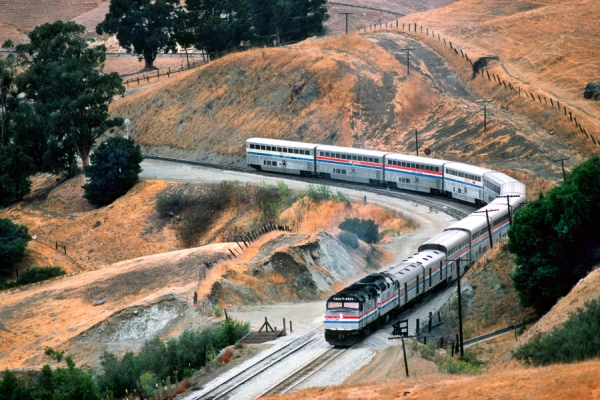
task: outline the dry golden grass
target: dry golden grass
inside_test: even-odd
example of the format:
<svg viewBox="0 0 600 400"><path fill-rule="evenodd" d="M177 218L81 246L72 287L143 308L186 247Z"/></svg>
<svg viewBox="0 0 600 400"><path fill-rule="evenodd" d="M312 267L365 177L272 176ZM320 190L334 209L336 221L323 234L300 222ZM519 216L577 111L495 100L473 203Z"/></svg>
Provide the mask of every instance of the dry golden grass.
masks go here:
<svg viewBox="0 0 600 400"><path fill-rule="evenodd" d="M526 368L518 366L512 369L479 376L456 376L442 377L436 375L405 379L395 383L377 383L348 386L309 389L284 395L276 398L283 400L315 399L320 400L375 399L397 399L406 397L420 399L462 399L487 400L491 399L508 400L523 400L588 399L596 399L600 397L600 361L589 361L572 365L557 365L541 368Z"/></svg>
<svg viewBox="0 0 600 400"><path fill-rule="evenodd" d="M502 79L535 94L537 106L525 105L525 101L512 102L515 108L522 109L538 123L543 126L543 120L531 116L551 109L550 105L539 106L538 94L559 101L575 114L578 120L588 132L600 138L600 110L597 102L583 99L583 91L588 82L596 80L600 50L597 45L600 29L592 17L600 14L600 4L594 0L572 1L546 0L540 1L490 1L476 0L472 1L459 1L443 8L405 17L402 21L413 22L441 34L460 48L466 51L473 60L483 55L496 55L500 57L500 65L493 64L489 71L501 75ZM583 136L570 120L567 124L563 117L561 123L549 122L552 127L556 126L559 134ZM599 147L591 150L592 142L573 139L579 148L598 154ZM484 93L490 95L489 86ZM505 91L498 87L494 92Z"/></svg>

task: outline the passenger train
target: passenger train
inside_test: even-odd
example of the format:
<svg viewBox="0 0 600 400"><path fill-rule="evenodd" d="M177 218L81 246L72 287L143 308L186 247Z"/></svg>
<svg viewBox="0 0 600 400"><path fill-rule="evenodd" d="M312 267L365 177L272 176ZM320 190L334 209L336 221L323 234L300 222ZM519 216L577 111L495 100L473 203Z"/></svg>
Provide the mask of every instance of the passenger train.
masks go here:
<svg viewBox="0 0 600 400"><path fill-rule="evenodd" d="M439 285L456 279L465 269L484 255L487 250L506 236L512 214L525 203L525 185L504 173L456 162L378 151L253 137L246 142L247 164L258 170L378 185L445 196L482 206L479 210L451 225L442 232L419 246L417 253L382 272L370 274L330 297L327 302L325 318L325 338L331 344L339 346L352 345L386 322L407 304L417 301Z"/></svg>

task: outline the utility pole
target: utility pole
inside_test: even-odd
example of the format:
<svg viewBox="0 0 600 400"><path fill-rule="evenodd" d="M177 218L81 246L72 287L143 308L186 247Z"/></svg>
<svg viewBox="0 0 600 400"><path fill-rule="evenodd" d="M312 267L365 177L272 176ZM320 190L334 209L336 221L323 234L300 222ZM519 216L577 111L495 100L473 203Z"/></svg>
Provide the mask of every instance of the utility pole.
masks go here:
<svg viewBox="0 0 600 400"><path fill-rule="evenodd" d="M402 348L404 357L405 371L407 379L409 376L409 371L407 361L407 357L405 349L404 336L405 335L401 335L402 344Z"/></svg>
<svg viewBox="0 0 600 400"><path fill-rule="evenodd" d="M416 128L415 130L415 134L416 150L416 156L419 156L419 151L418 136L418 132Z"/></svg>
<svg viewBox="0 0 600 400"><path fill-rule="evenodd" d="M454 261L458 261L457 277L457 281L458 287L457 285L458 295L458 305L459 327L459 333L460 353L460 357L464 357L463 333L462 318L462 306L461 283L461 271L460 267L461 261L470 261L459 258Z"/></svg>
<svg viewBox="0 0 600 400"><path fill-rule="evenodd" d="M571 159L569 158L562 158L558 160L553 160L553 162L561 162L563 177L563 182L566 182L566 175L564 167L564 161Z"/></svg>
<svg viewBox="0 0 600 400"><path fill-rule="evenodd" d="M520 195L503 195L498 197L506 197L507 203L508 212L509 220L510 225L512 225L512 221L511 208L509 201L509 198L520 197L522 196Z"/></svg>
<svg viewBox="0 0 600 400"><path fill-rule="evenodd" d="M407 53L407 75L411 74L410 73L410 51L413 50L417 50L414 48L404 48L399 50L404 51L408 52Z"/></svg>
<svg viewBox="0 0 600 400"><path fill-rule="evenodd" d="M488 230L490 246L490 249L493 248L493 243L491 227L489 217L489 211L499 211L498 209L494 209L490 210L486 209L487 210L473 212L476 214L479 213L484 213L484 211L486 215L486 219Z"/></svg>
<svg viewBox="0 0 600 400"><path fill-rule="evenodd" d="M346 17L346 34L348 34L348 15L355 14L351 12L339 12L341 13L337 13L340 14L345 15Z"/></svg>
<svg viewBox="0 0 600 400"><path fill-rule="evenodd" d="M489 100L484 99L483 101L476 102L479 103L483 103L484 111L484 132L488 129L486 129L487 111L487 105L493 101Z"/></svg>

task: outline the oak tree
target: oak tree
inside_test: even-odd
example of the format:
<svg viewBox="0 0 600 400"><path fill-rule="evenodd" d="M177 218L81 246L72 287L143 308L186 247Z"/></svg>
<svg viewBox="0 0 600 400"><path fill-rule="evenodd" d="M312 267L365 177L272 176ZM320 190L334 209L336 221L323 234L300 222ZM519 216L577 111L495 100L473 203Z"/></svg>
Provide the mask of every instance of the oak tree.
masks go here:
<svg viewBox="0 0 600 400"><path fill-rule="evenodd" d="M104 20L96 26L96 31L99 35L104 33L115 34L119 43L127 52L139 55L145 62L145 69L154 69L153 64L159 52L176 52L176 42L173 30L176 18L175 7L179 6L179 0L111 0L109 11Z"/></svg>

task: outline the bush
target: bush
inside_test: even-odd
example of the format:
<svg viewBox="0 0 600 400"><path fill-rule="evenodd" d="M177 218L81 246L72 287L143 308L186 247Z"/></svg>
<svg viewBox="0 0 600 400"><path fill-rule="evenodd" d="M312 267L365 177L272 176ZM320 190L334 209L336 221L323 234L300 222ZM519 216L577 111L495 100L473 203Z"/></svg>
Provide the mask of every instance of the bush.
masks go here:
<svg viewBox="0 0 600 400"><path fill-rule="evenodd" d="M600 298L585 303L584 308L578 308L575 313L571 314L568 319L560 329L556 328L551 332L543 336L537 335L527 343L518 347L513 357L527 364L531 364L535 366L582 361L600 356Z"/></svg>
<svg viewBox="0 0 600 400"><path fill-rule="evenodd" d="M60 267L33 267L22 272L19 276L16 281L7 284L6 279L0 278L0 290L18 287L33 283L39 282L50 279L54 277L65 275L67 273Z"/></svg>
<svg viewBox="0 0 600 400"><path fill-rule="evenodd" d="M15 202L22 200L24 196L30 192L31 186L31 182L29 176L36 172L36 167L31 158L25 154L20 146L10 143L5 147L0 149L0 205L7 206Z"/></svg>
<svg viewBox="0 0 600 400"><path fill-rule="evenodd" d="M101 356L101 364L105 372L98 377L99 385L103 392L110 391L116 396L124 396L127 388L132 389L138 380L142 385L142 376L145 383L143 387L150 388L154 381L165 379L172 374L177 373L175 380L192 375L194 369L199 369L216 357L221 349L233 344L249 332L249 324L228 319L222 326L206 328L201 332L186 330L177 338L170 339L167 345L157 337L146 342L138 355L128 352L119 360L116 355L106 352Z"/></svg>
<svg viewBox="0 0 600 400"><path fill-rule="evenodd" d="M438 367L441 372L446 372L452 374L461 374L476 375L482 373L481 366L482 362L466 359L448 357L450 358L443 358L437 359L437 363Z"/></svg>
<svg viewBox="0 0 600 400"><path fill-rule="evenodd" d="M309 185L307 191L308 197L312 199L316 203L324 202L332 199L333 195L328 186L322 185L316 187L310 184Z"/></svg>
<svg viewBox="0 0 600 400"><path fill-rule="evenodd" d="M434 357L436 353L437 347L437 343L433 342L429 342L429 343L420 347L420 354L422 358L429 360L433 360Z"/></svg>
<svg viewBox="0 0 600 400"><path fill-rule="evenodd" d="M66 271L60 267L53 267L49 266L47 267L34 267L26 270L21 273L16 281L17 286L21 286L46 280L59 276L66 275Z"/></svg>
<svg viewBox="0 0 600 400"><path fill-rule="evenodd" d="M359 247L359 244L358 239L356 235L352 233L344 231L340 233L338 237L341 242L346 245L350 247L355 249Z"/></svg>
<svg viewBox="0 0 600 400"><path fill-rule="evenodd" d="M368 243L375 243L378 239L378 226L374 220L368 219L367 220L354 218L344 220L338 227L342 230L353 233L360 239Z"/></svg>
<svg viewBox="0 0 600 400"><path fill-rule="evenodd" d="M131 140L119 137L115 137L109 139L101 144L91 156L91 165L87 167L85 172L88 182L83 186L84 192L84 197L93 205L98 207L108 205L126 193L137 183L139 174L142 170L140 164L143 160L139 146Z"/></svg>
<svg viewBox="0 0 600 400"><path fill-rule="evenodd" d="M28 232L28 228L14 223L8 219L0 219L0 260L3 260L0 264L0 273L10 271L13 265L22 259L28 242L31 238Z"/></svg>

